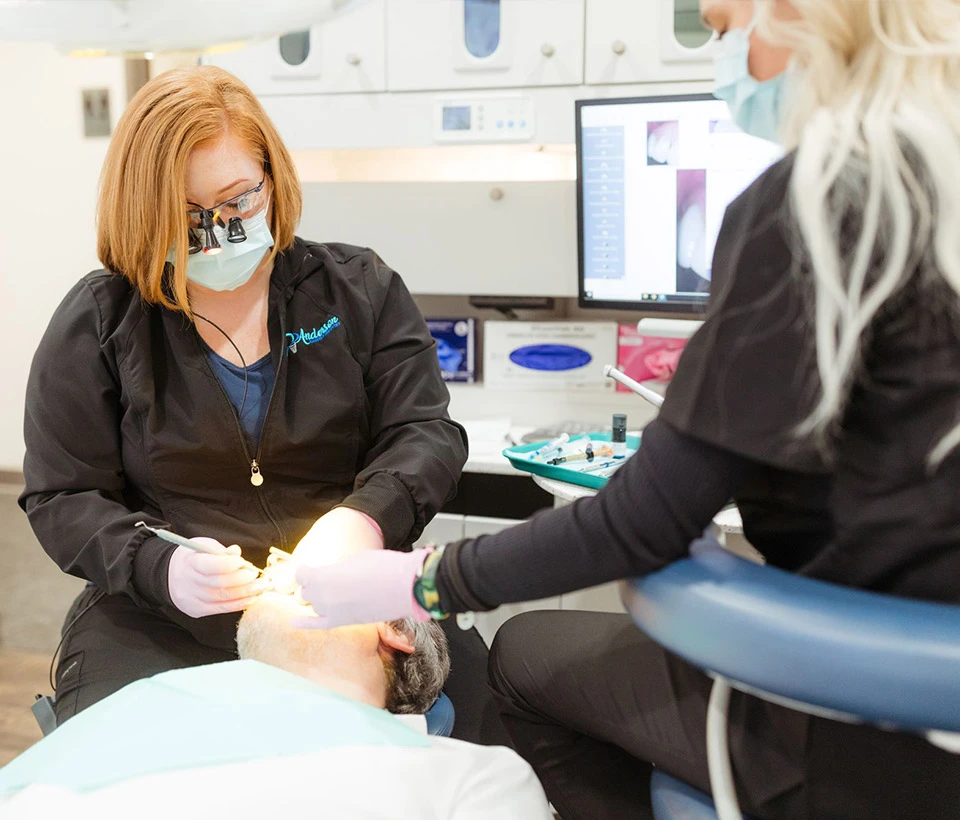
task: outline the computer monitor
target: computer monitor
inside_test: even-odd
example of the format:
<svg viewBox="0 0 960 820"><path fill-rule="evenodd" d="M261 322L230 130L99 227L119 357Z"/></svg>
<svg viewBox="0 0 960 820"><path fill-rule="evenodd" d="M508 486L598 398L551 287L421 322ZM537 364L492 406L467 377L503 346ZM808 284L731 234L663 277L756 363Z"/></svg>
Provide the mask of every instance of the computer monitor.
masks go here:
<svg viewBox="0 0 960 820"><path fill-rule="evenodd" d="M618 99L585 100L576 102L579 276L579 303L581 307L614 308L662 313L688 314L702 311L709 295L713 251L726 206L783 153L777 145L745 134L733 124L727 105L709 94Z"/></svg>

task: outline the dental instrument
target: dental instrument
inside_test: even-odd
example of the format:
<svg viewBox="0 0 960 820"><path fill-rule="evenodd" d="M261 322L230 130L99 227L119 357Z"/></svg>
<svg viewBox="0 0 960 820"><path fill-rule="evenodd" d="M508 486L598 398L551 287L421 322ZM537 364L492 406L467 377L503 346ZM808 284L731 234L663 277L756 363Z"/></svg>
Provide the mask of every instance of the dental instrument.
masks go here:
<svg viewBox="0 0 960 820"><path fill-rule="evenodd" d="M169 542L192 550L198 552L215 555L223 555L223 549L204 543L194 542L171 531L152 527L148 525L143 521L138 521L134 527L141 527L153 533L163 539Z"/></svg>
<svg viewBox="0 0 960 820"><path fill-rule="evenodd" d="M530 460L534 460L543 456L559 448L564 444L568 442L570 437L568 433L562 433L561 435L529 454Z"/></svg>
<svg viewBox="0 0 960 820"><path fill-rule="evenodd" d="M574 453L566 456L562 456L546 461L550 465L556 465L574 461L586 460L591 463L596 456L615 456L615 451L611 447L603 446L596 450L590 449L582 453Z"/></svg>
<svg viewBox="0 0 960 820"><path fill-rule="evenodd" d="M611 365L605 365L603 372L604 376L613 379L626 387L659 409L662 405L665 398L655 391L642 385L634 380Z"/></svg>
<svg viewBox="0 0 960 820"><path fill-rule="evenodd" d="M153 533L162 539L174 544L184 547L197 552L214 555L224 555L224 548L201 542L192 541L169 530L155 528L148 525L143 521L136 522L135 527L141 527ZM262 569L256 567L248 561L245 562L260 575L264 572Z"/></svg>
<svg viewBox="0 0 960 820"><path fill-rule="evenodd" d="M598 477L609 478L625 463L625 460L621 460L610 466L599 470L595 473Z"/></svg>
<svg viewBox="0 0 960 820"><path fill-rule="evenodd" d="M578 470L580 473L592 473L607 469L608 468L621 465L626 461L622 458L622 459L606 461L588 465Z"/></svg>

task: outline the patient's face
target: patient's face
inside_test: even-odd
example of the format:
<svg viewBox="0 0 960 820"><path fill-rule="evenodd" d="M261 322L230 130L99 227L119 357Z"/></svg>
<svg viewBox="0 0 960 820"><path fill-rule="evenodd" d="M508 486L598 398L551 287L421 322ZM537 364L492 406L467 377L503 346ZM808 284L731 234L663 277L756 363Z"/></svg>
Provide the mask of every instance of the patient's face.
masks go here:
<svg viewBox="0 0 960 820"><path fill-rule="evenodd" d="M237 644L240 657L267 663L300 675L348 696L396 713L421 714L427 711L438 695L449 673L449 652L443 629L435 622L416 624L411 621L383 622L324 630L295 628L292 623L295 618L314 617L313 609L294 595L273 592L262 594L245 612L238 625Z"/></svg>
<svg viewBox="0 0 960 820"><path fill-rule="evenodd" d="M293 595L266 591L244 613L238 625L237 642L240 656L278 665L290 657L302 658L306 662L321 663L325 658L329 660L332 653L358 652L375 655L380 643L378 624L367 624L341 627L325 630L306 630L294 628L291 623L294 618L316 616L312 608Z"/></svg>

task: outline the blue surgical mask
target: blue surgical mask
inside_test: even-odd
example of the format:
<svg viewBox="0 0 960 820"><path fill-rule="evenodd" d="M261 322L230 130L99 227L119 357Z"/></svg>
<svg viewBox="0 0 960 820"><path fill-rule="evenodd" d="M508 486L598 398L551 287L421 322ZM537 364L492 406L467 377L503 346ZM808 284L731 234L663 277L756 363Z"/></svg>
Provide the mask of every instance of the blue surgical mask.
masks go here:
<svg viewBox="0 0 960 820"><path fill-rule="evenodd" d="M748 60L751 34L756 24L755 18L746 29L730 29L715 46L715 85L714 96L727 103L734 121L741 130L754 136L778 143L787 79L787 70L767 81L758 81L749 73Z"/></svg>
<svg viewBox="0 0 960 820"><path fill-rule="evenodd" d="M215 227L214 232L222 248L222 253L212 255L201 252L188 256L186 275L189 281L216 291L229 291L240 287L250 280L266 253L275 244L267 223L268 207L243 223L247 239L239 243L229 243L227 229ZM174 248L167 254L167 261L174 265Z"/></svg>

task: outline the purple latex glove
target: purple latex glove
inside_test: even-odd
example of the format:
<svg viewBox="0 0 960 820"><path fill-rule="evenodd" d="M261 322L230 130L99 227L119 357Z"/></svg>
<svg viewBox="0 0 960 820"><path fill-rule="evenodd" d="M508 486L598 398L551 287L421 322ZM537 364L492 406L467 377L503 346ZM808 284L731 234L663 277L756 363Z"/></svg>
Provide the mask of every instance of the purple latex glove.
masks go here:
<svg viewBox="0 0 960 820"><path fill-rule="evenodd" d="M345 625L389 621L410 617L419 622L430 621L430 616L416 601L413 594L414 580L431 549L418 549L408 553L389 550L368 550L352 555L333 565L318 567L302 566L297 569L296 580L301 586L302 598L313 607L318 617L297 618L292 622L295 627L327 629Z"/></svg>

